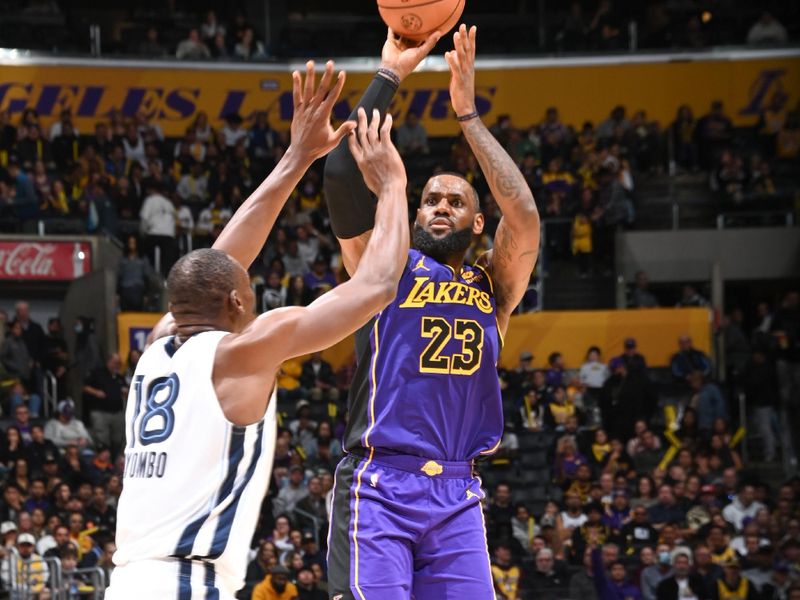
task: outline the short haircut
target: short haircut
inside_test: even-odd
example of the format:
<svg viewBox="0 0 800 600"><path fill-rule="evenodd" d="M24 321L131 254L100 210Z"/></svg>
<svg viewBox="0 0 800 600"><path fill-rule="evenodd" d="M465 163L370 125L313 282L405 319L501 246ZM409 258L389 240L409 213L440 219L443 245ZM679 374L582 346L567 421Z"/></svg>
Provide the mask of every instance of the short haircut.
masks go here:
<svg viewBox="0 0 800 600"><path fill-rule="evenodd" d="M426 186L433 178L441 176L452 176L460 179L467 183L472 193L475 204L476 212L480 213L482 212L480 203L480 199L477 191L473 185L469 182L463 174L457 172L451 171L443 171L437 173L430 177L426 183Z"/></svg>
<svg viewBox="0 0 800 600"><path fill-rule="evenodd" d="M198 312L205 312L201 307L205 306L209 312L216 314L222 309L229 294L236 286L236 263L224 252L213 249L198 249L184 256L175 263L170 272L167 280L168 300L177 307L181 305L190 305ZM202 297L202 305L198 302Z"/></svg>

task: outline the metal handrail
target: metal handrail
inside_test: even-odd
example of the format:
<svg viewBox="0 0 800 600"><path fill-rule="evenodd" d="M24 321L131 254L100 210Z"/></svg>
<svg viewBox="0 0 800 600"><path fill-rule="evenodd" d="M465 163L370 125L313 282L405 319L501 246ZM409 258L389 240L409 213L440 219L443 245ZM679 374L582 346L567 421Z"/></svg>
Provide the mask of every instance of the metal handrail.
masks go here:
<svg viewBox="0 0 800 600"><path fill-rule="evenodd" d="M47 370L44 375L43 396L43 418L49 418L51 411L55 412L58 400L58 384L56 376L49 370Z"/></svg>
<svg viewBox="0 0 800 600"><path fill-rule="evenodd" d="M784 222L786 227L794 227L794 212L787 210L753 210L751 211L739 211L731 212L731 211L719 213L716 220L716 226L718 230L725 229L726 219L729 217L759 217L784 216Z"/></svg>
<svg viewBox="0 0 800 600"><path fill-rule="evenodd" d="M314 528L313 534L316 543L319 547L319 530L321 522L318 517L310 513L299 508L295 507L292 513L300 515L307 518L312 521Z"/></svg>

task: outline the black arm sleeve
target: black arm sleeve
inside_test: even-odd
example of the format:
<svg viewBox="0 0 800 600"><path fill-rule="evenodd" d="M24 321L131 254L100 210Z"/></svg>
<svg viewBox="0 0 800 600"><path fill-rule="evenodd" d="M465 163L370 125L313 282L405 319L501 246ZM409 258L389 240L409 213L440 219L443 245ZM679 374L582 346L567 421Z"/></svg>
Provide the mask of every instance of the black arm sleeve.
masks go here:
<svg viewBox="0 0 800 600"><path fill-rule="evenodd" d="M348 147L348 142L346 138L327 156L324 173L324 190L328 206L333 231L337 238L346 239L355 237L373 228L376 208L372 193L368 189ZM385 114L397 88L386 78L377 74L368 87L349 119L356 120L356 114L359 107L364 107L369 119L373 109L379 109L381 115Z"/></svg>

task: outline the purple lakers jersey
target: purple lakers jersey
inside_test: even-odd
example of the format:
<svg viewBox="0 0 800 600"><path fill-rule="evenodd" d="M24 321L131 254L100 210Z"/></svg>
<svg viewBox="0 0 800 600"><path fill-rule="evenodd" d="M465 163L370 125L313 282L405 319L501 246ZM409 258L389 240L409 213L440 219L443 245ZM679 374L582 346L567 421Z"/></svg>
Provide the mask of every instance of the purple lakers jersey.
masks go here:
<svg viewBox="0 0 800 600"><path fill-rule="evenodd" d="M463 266L459 273L412 248L393 302L356 334L357 369L350 390L349 421L344 445L348 451L374 448L386 451L450 461L462 461L493 452L499 444L503 430L502 402L496 368L501 344L496 318L496 306L491 279L480 267Z"/></svg>

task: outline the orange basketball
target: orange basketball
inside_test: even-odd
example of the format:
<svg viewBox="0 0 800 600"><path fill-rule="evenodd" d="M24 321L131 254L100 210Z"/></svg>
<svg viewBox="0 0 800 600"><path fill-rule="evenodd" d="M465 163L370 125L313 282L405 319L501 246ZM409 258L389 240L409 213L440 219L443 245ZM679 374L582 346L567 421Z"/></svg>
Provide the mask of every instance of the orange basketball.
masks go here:
<svg viewBox="0 0 800 600"><path fill-rule="evenodd" d="M437 30L445 34L456 25L464 9L465 0L378 0L379 13L384 21L394 32L403 37L417 41L422 41Z"/></svg>

